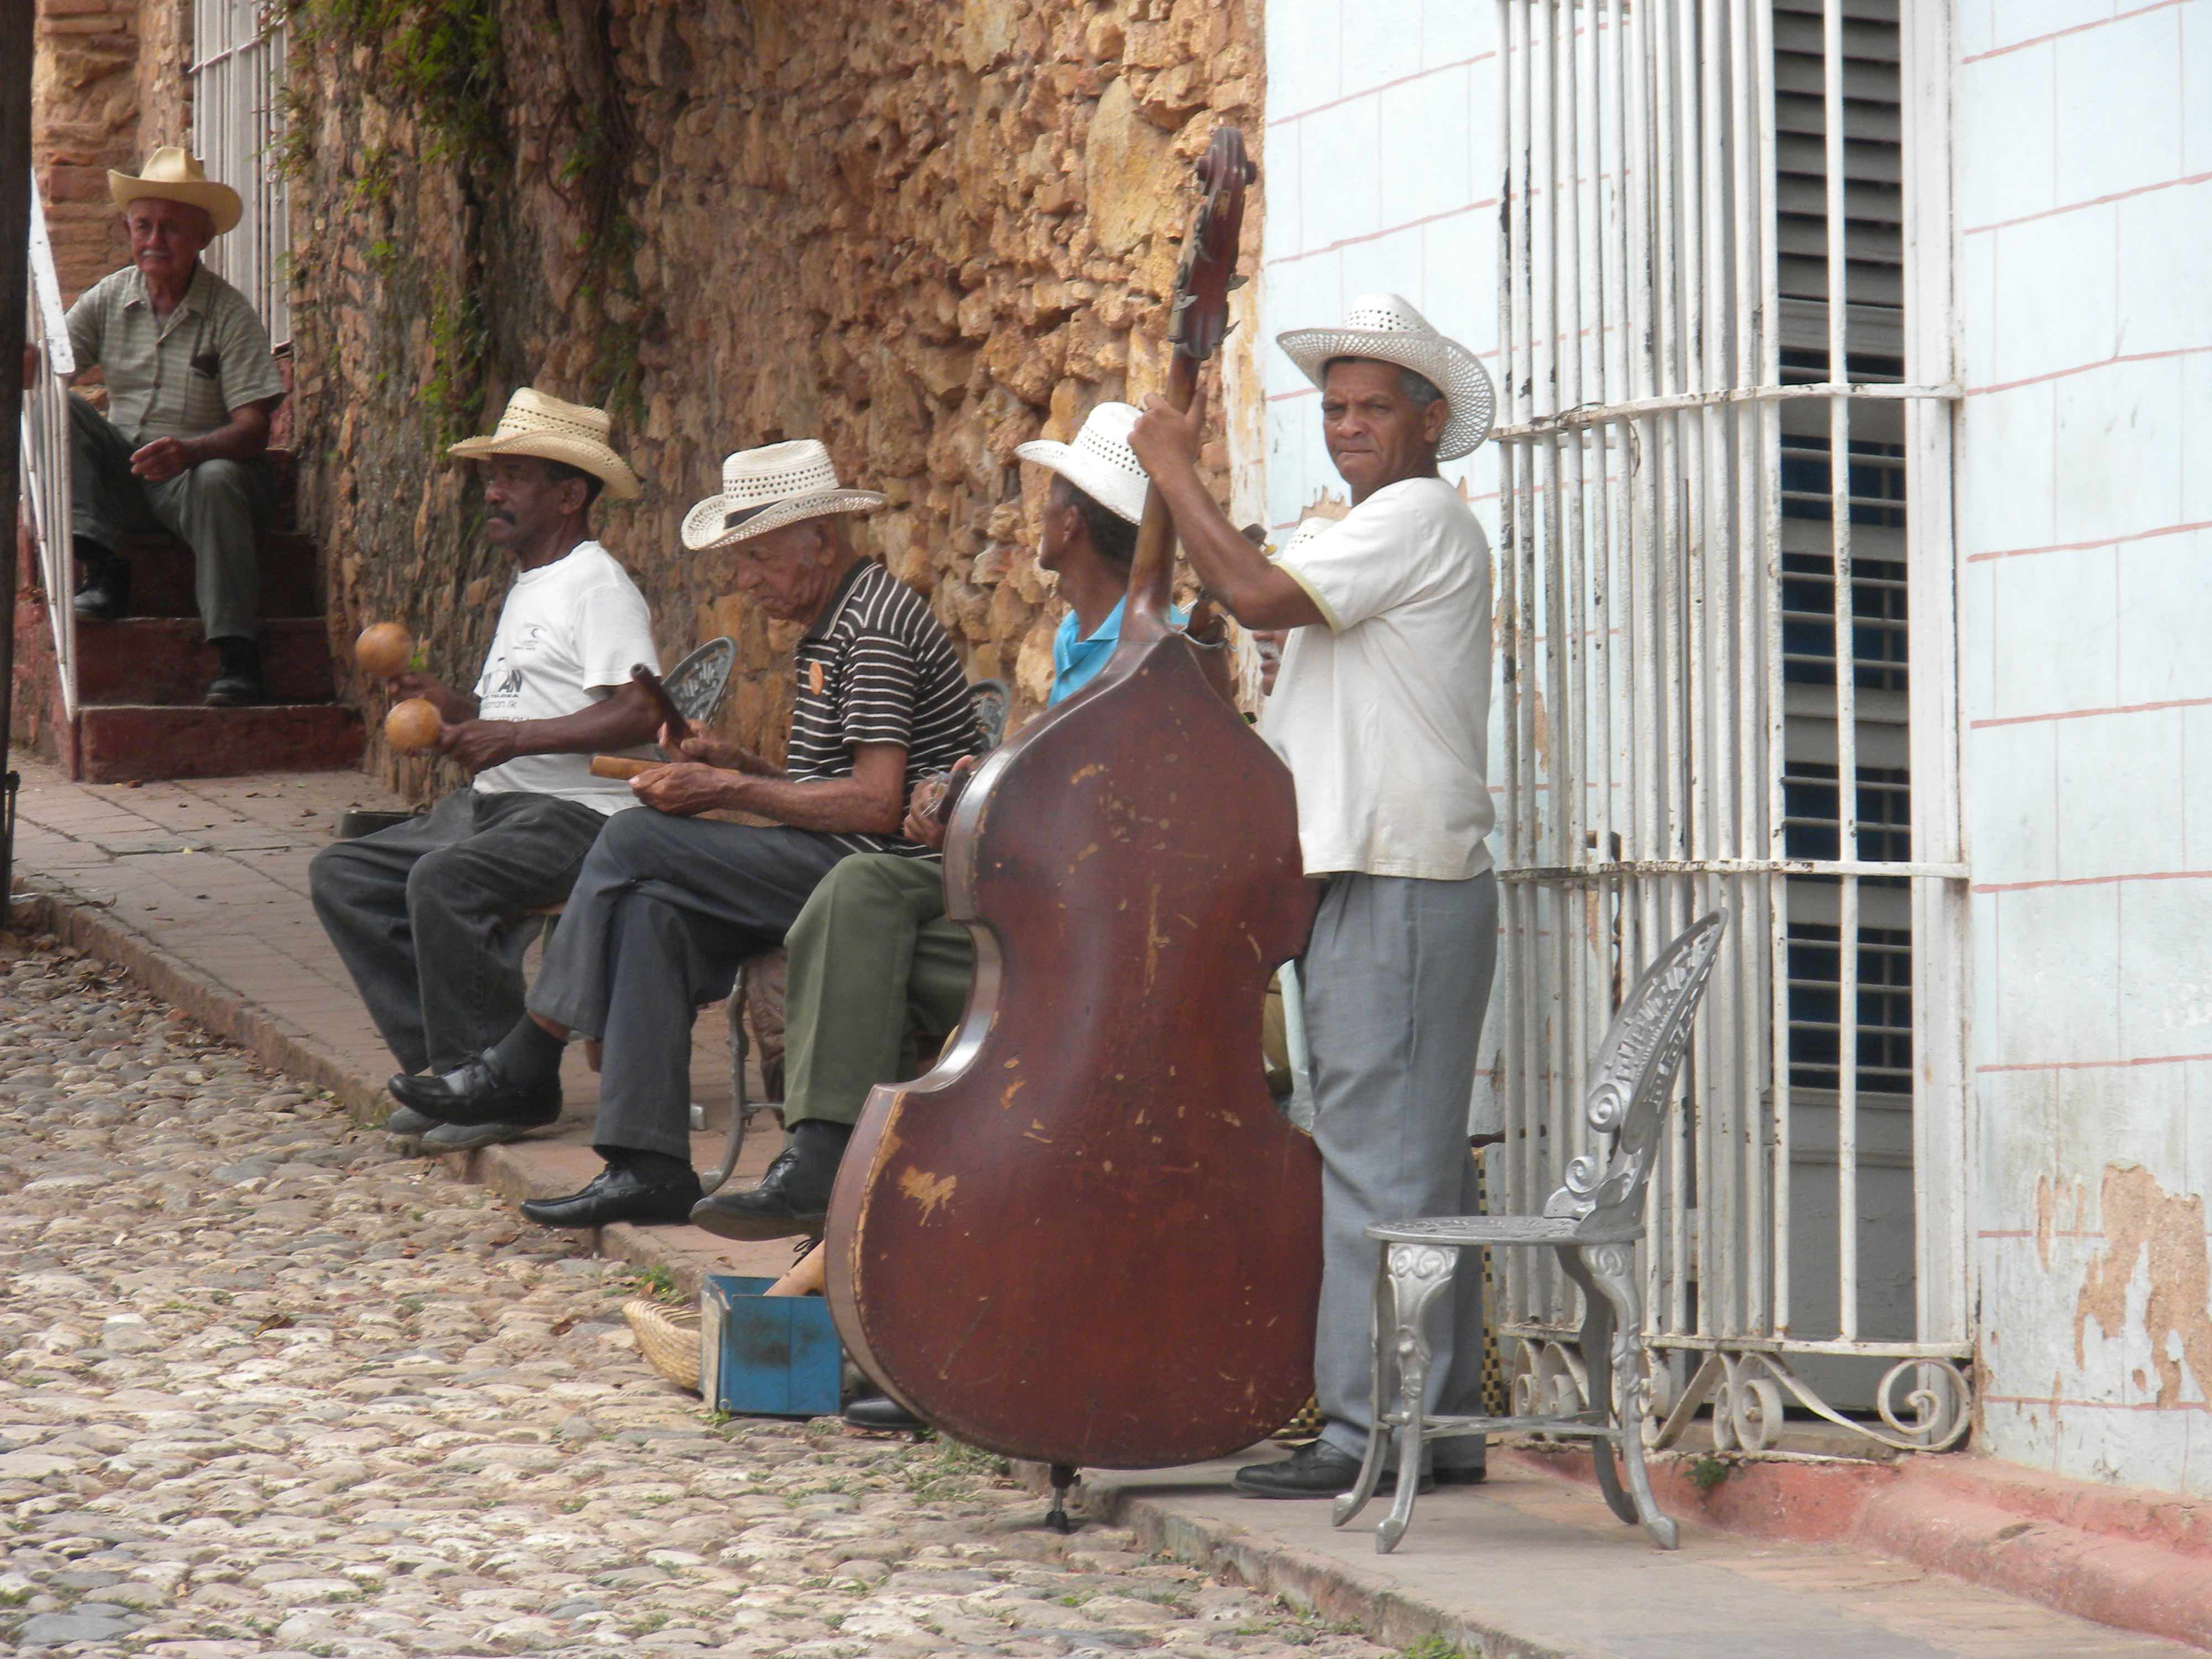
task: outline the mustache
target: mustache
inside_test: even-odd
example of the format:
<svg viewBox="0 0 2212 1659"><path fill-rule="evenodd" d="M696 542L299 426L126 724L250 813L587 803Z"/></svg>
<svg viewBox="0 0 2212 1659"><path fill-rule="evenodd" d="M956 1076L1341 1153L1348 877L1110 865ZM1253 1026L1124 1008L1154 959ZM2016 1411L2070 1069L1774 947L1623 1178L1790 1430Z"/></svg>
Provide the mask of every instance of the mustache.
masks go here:
<svg viewBox="0 0 2212 1659"><path fill-rule="evenodd" d="M517 522L516 514L511 510L504 508L491 508L487 511L487 519L513 524Z"/></svg>

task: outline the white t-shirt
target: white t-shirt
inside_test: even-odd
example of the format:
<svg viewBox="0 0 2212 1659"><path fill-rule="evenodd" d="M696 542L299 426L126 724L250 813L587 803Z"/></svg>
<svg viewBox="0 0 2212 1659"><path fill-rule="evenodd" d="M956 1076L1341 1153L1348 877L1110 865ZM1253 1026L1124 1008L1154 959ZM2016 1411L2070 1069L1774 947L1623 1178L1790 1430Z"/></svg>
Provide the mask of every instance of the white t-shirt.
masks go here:
<svg viewBox="0 0 2212 1659"><path fill-rule="evenodd" d="M507 594L483 670L475 689L484 720L521 720L553 719L580 712L629 682L632 665L641 663L659 672L648 606L628 573L599 544L586 540L552 563L520 574ZM608 814L637 804L627 781L593 777L587 754L525 756L477 774L473 787L481 793L527 792L577 800ZM657 751L645 745L623 752L653 759Z"/></svg>
<svg viewBox="0 0 2212 1659"><path fill-rule="evenodd" d="M1487 715L1492 671L1492 569L1486 540L1474 514L1449 483L1426 477L1388 485L1278 562L1313 599L1328 624L1292 630L1260 728L1293 773L1305 873L1342 872L1458 880L1480 874L1492 863L1484 839L1496 818L1486 781Z"/></svg>

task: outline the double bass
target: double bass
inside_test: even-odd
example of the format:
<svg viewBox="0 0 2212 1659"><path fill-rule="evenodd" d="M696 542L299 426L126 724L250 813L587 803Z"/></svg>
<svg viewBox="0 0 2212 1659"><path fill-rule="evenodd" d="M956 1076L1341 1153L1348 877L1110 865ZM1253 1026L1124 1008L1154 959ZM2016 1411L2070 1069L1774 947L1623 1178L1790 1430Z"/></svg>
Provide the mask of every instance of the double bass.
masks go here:
<svg viewBox="0 0 2212 1659"><path fill-rule="evenodd" d="M1289 771L1206 679L1199 647L1171 625L1172 524L1156 491L1146 501L1117 650L1092 683L1034 721L978 767L951 811L945 854L949 915L973 932L978 969L962 1024L936 1068L917 1080L874 1090L851 1137L827 1214L827 1293L841 1337L862 1367L918 1416L969 1444L1053 1465L1056 1504L1077 1468L1152 1468L1225 1455L1278 1428L1309 1395L1320 1260L1318 1157L1271 1100L1261 1060L1261 1003L1272 971L1304 949L1316 902L1302 872ZM1171 313L1169 400L1187 410L1201 364L1224 336L1249 166L1236 131L1219 130L1197 167L1204 195L1186 241Z"/></svg>

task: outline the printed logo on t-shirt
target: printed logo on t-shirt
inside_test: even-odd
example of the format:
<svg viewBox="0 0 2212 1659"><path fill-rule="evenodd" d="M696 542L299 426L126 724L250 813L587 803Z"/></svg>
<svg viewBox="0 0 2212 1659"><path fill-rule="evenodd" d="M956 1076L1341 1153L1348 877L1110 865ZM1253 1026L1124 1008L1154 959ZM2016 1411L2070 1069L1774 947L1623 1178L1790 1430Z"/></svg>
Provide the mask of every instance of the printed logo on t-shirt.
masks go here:
<svg viewBox="0 0 2212 1659"><path fill-rule="evenodd" d="M523 672L520 667L510 666L503 658L486 672L486 692L480 702L480 714L486 719L494 717L494 710L512 708L519 701L523 684Z"/></svg>
<svg viewBox="0 0 2212 1659"><path fill-rule="evenodd" d="M536 653L546 645L547 629L544 623L532 623L527 624L520 630L520 636L509 645L508 651L511 655L520 656Z"/></svg>

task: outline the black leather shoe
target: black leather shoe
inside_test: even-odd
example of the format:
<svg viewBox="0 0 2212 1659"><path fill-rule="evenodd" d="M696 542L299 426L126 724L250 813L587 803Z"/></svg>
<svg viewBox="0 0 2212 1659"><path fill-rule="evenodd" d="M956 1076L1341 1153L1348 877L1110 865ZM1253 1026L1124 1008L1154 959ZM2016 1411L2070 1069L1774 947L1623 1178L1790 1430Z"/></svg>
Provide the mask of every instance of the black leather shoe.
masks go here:
<svg viewBox="0 0 2212 1659"><path fill-rule="evenodd" d="M387 1090L401 1104L441 1123L477 1124L498 1122L525 1127L542 1127L558 1120L562 1098L557 1078L544 1088L525 1088L509 1083L485 1054L443 1074L396 1074L388 1080Z"/></svg>
<svg viewBox="0 0 2212 1659"><path fill-rule="evenodd" d="M1234 1478L1234 1487L1244 1495L1266 1498L1334 1498L1356 1487L1362 1461L1317 1439L1297 1449L1288 1457L1268 1463L1240 1468ZM1395 1474L1385 1472L1376 1490L1394 1492L1396 1485ZM1435 1477L1424 1473L1417 1490L1425 1492L1433 1490Z"/></svg>
<svg viewBox="0 0 2212 1659"><path fill-rule="evenodd" d="M209 686L204 699L208 705L221 707L246 706L267 700L258 642L253 639L240 636L225 636L213 641L222 657L221 671Z"/></svg>
<svg viewBox="0 0 2212 1659"><path fill-rule="evenodd" d="M401 1105L394 1108L388 1115L383 1127L388 1133L403 1138L419 1138L440 1127L438 1121L408 1106Z"/></svg>
<svg viewBox="0 0 2212 1659"><path fill-rule="evenodd" d="M610 1166L578 1193L558 1199L526 1200L520 1206L520 1213L529 1221L551 1227L578 1228L600 1227L617 1222L656 1224L684 1222L701 1196L696 1174L687 1170L682 1178L645 1179L626 1166Z"/></svg>
<svg viewBox="0 0 2212 1659"><path fill-rule="evenodd" d="M690 1217L693 1224L720 1237L739 1240L765 1240L821 1232L842 1151L842 1139L828 1134L798 1134L770 1164L756 1187L736 1192L719 1191L701 1200Z"/></svg>
<svg viewBox="0 0 2212 1659"><path fill-rule="evenodd" d="M842 1411L842 1421L850 1427L876 1432L919 1432L929 1426L888 1396L872 1396L854 1400Z"/></svg>
<svg viewBox="0 0 2212 1659"><path fill-rule="evenodd" d="M131 568L127 561L90 543L80 543L77 550L81 579L71 603L77 617L104 622L118 621L126 612L131 584Z"/></svg>

